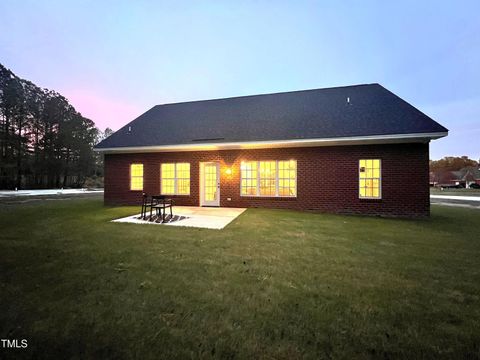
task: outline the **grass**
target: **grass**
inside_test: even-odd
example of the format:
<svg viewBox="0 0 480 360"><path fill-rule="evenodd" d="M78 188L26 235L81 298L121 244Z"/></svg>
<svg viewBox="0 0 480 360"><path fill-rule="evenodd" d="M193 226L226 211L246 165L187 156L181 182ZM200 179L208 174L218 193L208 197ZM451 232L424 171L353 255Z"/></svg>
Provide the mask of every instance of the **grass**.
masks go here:
<svg viewBox="0 0 480 360"><path fill-rule="evenodd" d="M478 234L480 210L433 206L431 220L400 220L308 213L280 210L249 209L224 230L214 230L112 223L108 220L139 212L137 207L103 207L101 200L74 200L0 207L0 339L28 339L28 349L0 350L0 358L87 358L96 359L117 358L164 359L181 358L264 358L269 359L326 358L480 358L480 238Z"/></svg>
<svg viewBox="0 0 480 360"><path fill-rule="evenodd" d="M459 189L453 189L455 188L440 190L442 189L436 188L430 188L430 194L433 195L447 195L468 196L480 196L480 189L467 189L463 188Z"/></svg>

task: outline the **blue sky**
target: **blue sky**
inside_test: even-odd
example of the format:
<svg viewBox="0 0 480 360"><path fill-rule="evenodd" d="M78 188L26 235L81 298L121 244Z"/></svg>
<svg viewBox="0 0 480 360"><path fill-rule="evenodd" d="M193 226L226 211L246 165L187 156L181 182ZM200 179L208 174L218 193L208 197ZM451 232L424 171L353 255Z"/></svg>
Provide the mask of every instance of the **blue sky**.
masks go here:
<svg viewBox="0 0 480 360"><path fill-rule="evenodd" d="M480 1L456 1L216 1L29 1L1 0L0 5L0 61L18 75L44 87L54 89L65 95L80 112L93 120L103 129L107 126L117 129L156 104L182 101L377 82L383 85L450 129L450 137L432 142L431 158L436 159L448 155L465 155L480 159Z"/></svg>

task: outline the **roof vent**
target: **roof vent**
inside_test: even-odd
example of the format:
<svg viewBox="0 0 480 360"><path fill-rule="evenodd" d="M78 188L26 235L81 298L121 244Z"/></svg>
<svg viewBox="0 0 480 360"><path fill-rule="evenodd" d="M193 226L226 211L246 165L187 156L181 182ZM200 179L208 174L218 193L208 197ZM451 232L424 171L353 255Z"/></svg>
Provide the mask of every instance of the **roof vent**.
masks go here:
<svg viewBox="0 0 480 360"><path fill-rule="evenodd" d="M350 105L351 105L350 98L351 97L347 97L346 100L347 104Z"/></svg>
<svg viewBox="0 0 480 360"><path fill-rule="evenodd" d="M128 126L128 133L130 134L132 130L131 126Z"/></svg>

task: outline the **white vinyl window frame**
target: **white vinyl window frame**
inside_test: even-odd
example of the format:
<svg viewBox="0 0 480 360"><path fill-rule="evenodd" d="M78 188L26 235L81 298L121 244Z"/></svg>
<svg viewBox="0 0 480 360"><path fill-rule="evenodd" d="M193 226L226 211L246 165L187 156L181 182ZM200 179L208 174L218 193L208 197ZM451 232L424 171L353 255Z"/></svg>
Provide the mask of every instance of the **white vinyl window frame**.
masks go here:
<svg viewBox="0 0 480 360"><path fill-rule="evenodd" d="M294 159L289 160L250 160L242 161L242 163L256 163L256 195L246 194L242 194L242 170L240 167L240 197L255 197L272 198L276 197L281 198L296 198L298 190L298 162ZM283 161L287 162L291 161L295 161L295 176L294 180L295 184L295 195L279 195L279 168L278 163ZM260 162L275 162L275 195L260 195Z"/></svg>
<svg viewBox="0 0 480 360"><path fill-rule="evenodd" d="M160 163L160 191L161 195L171 195L186 196L190 196L191 192L191 164L188 162L172 162L168 163ZM178 181L188 179L185 177L178 177L177 172L177 164L189 164L188 177L189 184L188 189L188 193L178 193ZM173 165L173 178L165 178L169 180L173 180L174 186L174 192L164 192L163 189L162 183L164 180L162 166L165 165Z"/></svg>
<svg viewBox="0 0 480 360"><path fill-rule="evenodd" d="M381 200L382 198L382 185L383 181L382 172L382 159L376 158L363 158L358 160L358 198L361 199L366 199ZM370 160L378 160L379 164L378 171L379 169L379 176L377 177L367 177L361 178L360 173L361 175L361 161L367 161ZM378 196L362 196L360 192L361 186L361 180L377 180L379 185L378 186ZM374 169L376 168L371 168Z"/></svg>
<svg viewBox="0 0 480 360"><path fill-rule="evenodd" d="M143 191L144 185L144 164L142 163L131 163L129 167L129 184L130 182L129 189L131 191ZM138 172L140 169L140 173Z"/></svg>

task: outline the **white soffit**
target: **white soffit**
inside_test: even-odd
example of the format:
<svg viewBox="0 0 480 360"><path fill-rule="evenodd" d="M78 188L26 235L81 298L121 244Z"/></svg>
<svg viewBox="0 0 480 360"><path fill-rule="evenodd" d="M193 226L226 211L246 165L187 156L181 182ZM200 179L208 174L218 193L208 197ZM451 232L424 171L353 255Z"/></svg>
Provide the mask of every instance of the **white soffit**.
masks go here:
<svg viewBox="0 0 480 360"><path fill-rule="evenodd" d="M436 133L423 133L405 134L364 136L335 138L283 140L239 142L207 143L186 144L153 146L139 146L125 147L103 148L93 148L97 151L107 153L132 153L155 152L205 151L247 149L283 148L304 147L331 146L361 145L372 144L379 144L428 142L448 135L448 132L438 132Z"/></svg>

